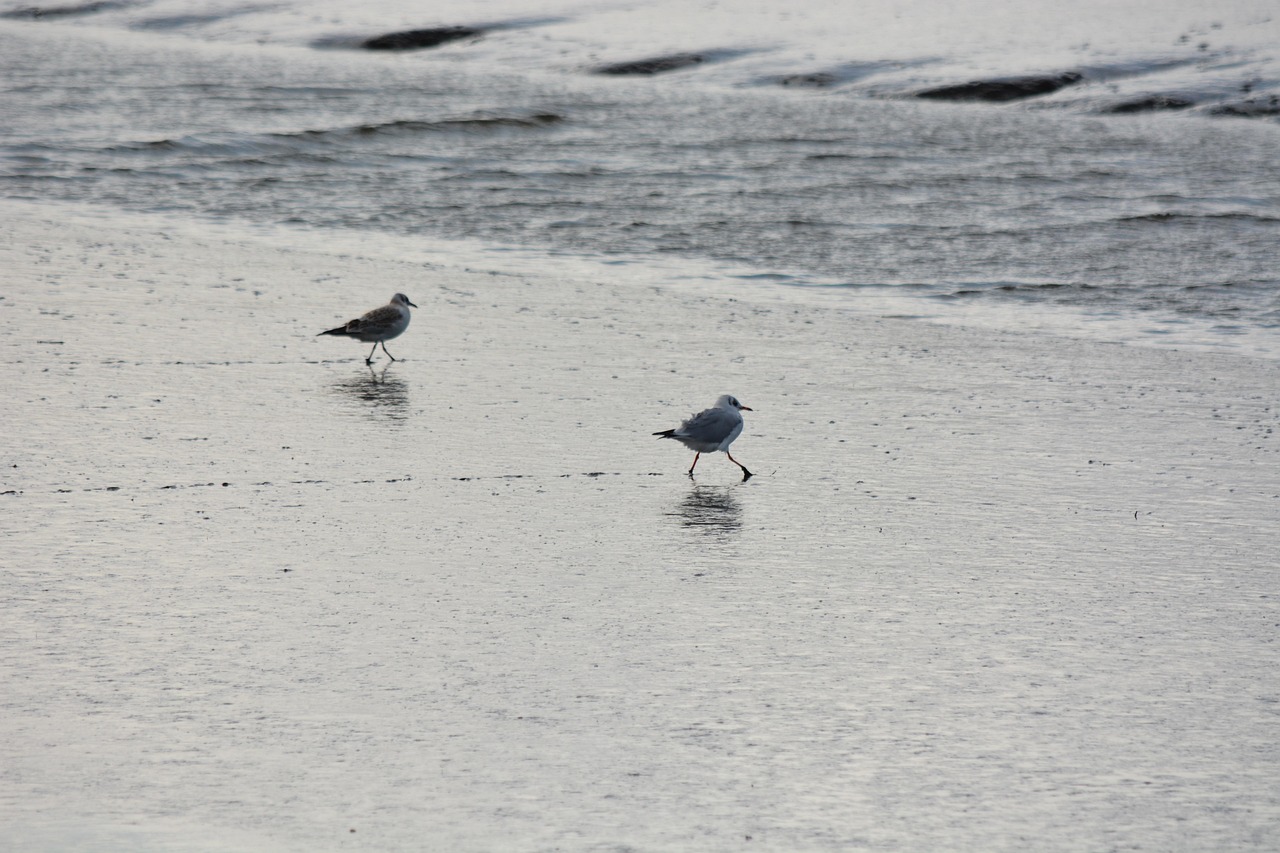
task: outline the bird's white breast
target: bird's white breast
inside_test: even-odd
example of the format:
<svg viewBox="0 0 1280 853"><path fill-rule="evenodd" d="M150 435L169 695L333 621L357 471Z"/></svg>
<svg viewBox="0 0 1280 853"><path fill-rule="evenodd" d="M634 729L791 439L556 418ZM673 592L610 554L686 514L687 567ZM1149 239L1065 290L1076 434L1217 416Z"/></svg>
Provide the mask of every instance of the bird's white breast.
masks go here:
<svg viewBox="0 0 1280 853"><path fill-rule="evenodd" d="M738 421L724 440L719 445L718 450L727 451L732 442L740 435L744 427L744 421L739 417Z"/></svg>

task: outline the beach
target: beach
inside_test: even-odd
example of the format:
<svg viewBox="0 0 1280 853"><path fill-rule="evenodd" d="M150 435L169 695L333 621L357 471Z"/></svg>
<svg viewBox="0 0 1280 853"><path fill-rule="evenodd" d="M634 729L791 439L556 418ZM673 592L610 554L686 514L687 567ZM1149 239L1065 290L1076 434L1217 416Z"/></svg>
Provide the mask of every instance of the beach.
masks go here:
<svg viewBox="0 0 1280 853"><path fill-rule="evenodd" d="M516 258L487 268L451 262L448 243L353 231L257 226L11 200L0 203L0 358L5 364L2 505L6 614L0 634L0 825L11 850L482 850L1270 850L1279 846L1275 535L1280 520L1276 360L929 322L775 285L674 279L658 268ZM652 437L726 392L753 409L732 452L757 475L746 482L722 454L704 456L690 479L690 452ZM409 328L367 367L368 345L316 335L399 293L418 305Z"/></svg>

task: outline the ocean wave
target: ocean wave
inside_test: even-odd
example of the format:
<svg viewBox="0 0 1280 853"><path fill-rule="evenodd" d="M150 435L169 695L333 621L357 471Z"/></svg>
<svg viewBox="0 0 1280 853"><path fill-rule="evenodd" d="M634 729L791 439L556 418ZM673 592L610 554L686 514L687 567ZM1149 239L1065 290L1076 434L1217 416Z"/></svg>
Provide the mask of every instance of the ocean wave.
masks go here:
<svg viewBox="0 0 1280 853"><path fill-rule="evenodd" d="M294 150L297 142L348 141L364 137L412 135L426 133L479 133L515 129L533 129L547 127L564 121L564 116L552 113L532 113L525 115L494 115L436 120L413 120L403 119L377 123L259 134L228 133L212 133L154 140L124 142L107 146L103 150L115 153L143 153L188 152L220 154L237 154Z"/></svg>
<svg viewBox="0 0 1280 853"><path fill-rule="evenodd" d="M452 119L430 120L401 119L384 122L333 128L274 134L278 138L305 138L312 139L333 136L345 137L379 135L409 135L422 133L455 132L484 132L508 129L530 129L543 128L563 122L565 117L557 113L540 112L523 115L486 115Z"/></svg>
<svg viewBox="0 0 1280 853"><path fill-rule="evenodd" d="M1233 222L1250 224L1269 225L1280 224L1280 217L1244 212L1222 212L1202 213L1180 212L1159 212L1119 217L1113 221L1125 223L1177 224L1200 224L1208 222Z"/></svg>

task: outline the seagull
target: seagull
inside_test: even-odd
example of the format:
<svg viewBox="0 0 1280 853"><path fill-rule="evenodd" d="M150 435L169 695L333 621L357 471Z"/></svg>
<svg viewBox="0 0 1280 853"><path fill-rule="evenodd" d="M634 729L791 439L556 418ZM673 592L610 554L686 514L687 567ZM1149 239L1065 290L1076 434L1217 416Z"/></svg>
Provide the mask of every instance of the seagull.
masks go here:
<svg viewBox="0 0 1280 853"><path fill-rule="evenodd" d="M754 411L741 403L733 396L728 394L720 396L714 406L688 418L678 428L652 433L661 438L673 438L696 452L695 459L688 472L691 477L702 452L724 451L730 460L743 470L743 482L753 476L748 469L731 456L728 449L730 445L742 432L744 421L740 411Z"/></svg>
<svg viewBox="0 0 1280 853"><path fill-rule="evenodd" d="M410 321L409 307L417 307L404 293L396 293L388 304L372 310L342 326L317 334L353 337L363 342L373 342L374 346L366 360L366 364L371 365L373 356L380 344L392 362L397 361L385 347L385 341L396 338L406 330Z"/></svg>

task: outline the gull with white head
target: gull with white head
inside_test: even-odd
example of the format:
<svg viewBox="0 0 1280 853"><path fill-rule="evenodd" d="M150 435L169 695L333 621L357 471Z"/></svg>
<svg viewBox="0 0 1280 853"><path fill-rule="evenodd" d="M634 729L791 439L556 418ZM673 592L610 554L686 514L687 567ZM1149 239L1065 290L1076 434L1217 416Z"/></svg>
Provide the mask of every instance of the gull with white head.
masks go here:
<svg viewBox="0 0 1280 853"><path fill-rule="evenodd" d="M366 360L366 364L371 364L379 343L392 362L397 361L385 347L385 341L396 338L406 330L410 321L409 307L417 307L404 293L396 293L388 304L372 310L342 326L318 334L353 337L362 342L373 342L374 346Z"/></svg>
<svg viewBox="0 0 1280 853"><path fill-rule="evenodd" d="M678 428L652 433L661 438L673 438L696 452L695 459L688 472L691 477L702 452L724 451L730 460L743 470L743 482L753 476L751 472L729 454L729 446L743 431L744 421L741 411L753 411L749 407L742 405L733 395L721 395L713 406L684 420Z"/></svg>

